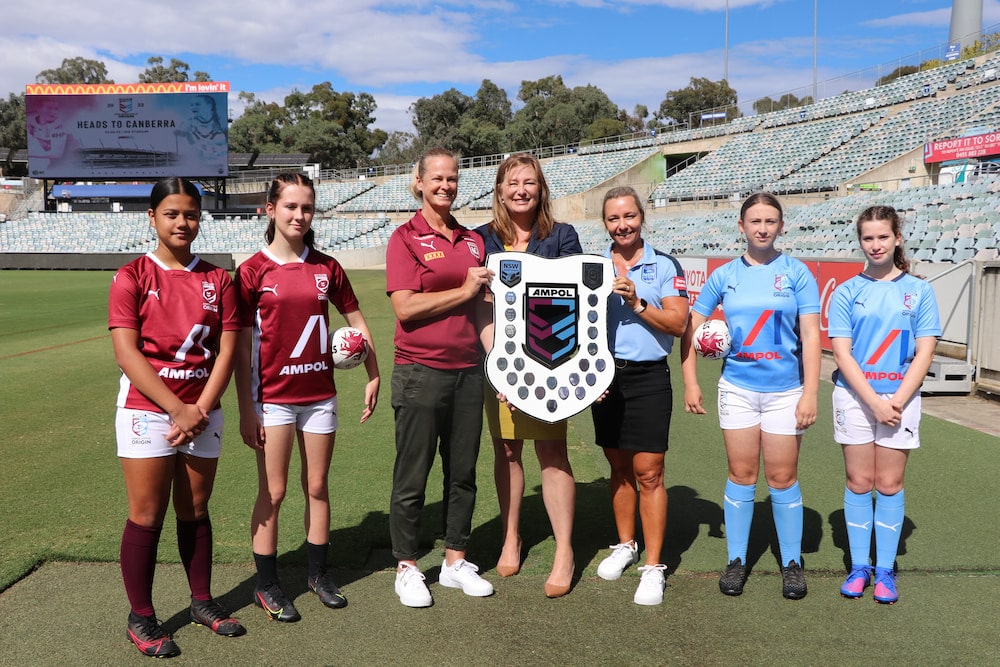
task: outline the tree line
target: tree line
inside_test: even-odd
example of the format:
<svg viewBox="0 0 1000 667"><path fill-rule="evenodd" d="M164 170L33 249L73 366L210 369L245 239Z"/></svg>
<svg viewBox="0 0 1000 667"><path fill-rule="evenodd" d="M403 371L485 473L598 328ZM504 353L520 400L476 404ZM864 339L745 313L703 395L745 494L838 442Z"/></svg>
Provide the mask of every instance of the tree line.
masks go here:
<svg viewBox="0 0 1000 667"><path fill-rule="evenodd" d="M324 168L341 169L412 162L425 148L441 145L464 155L485 155L550 146L571 145L629 133L647 131L662 125L686 125L698 110L716 107L736 108L737 94L726 82L693 77L685 89L667 91L664 100L652 114L645 105L638 105L630 112L615 105L604 91L593 85L569 87L558 74L531 81L523 80L516 96L517 111L507 92L486 78L472 97L454 88L433 96L419 98L409 108L415 131L389 133L374 126L377 105L372 94L334 90L329 81L317 84L307 91L293 90L281 103L264 101L251 92L237 93L244 113L229 122L229 150L236 153L304 153ZM78 57L64 59L59 67L40 71L34 81L46 84L89 84L112 83L104 62ZM17 150L27 147L25 93L10 93L7 100L0 99L0 146ZM211 75L201 71L190 72L189 64L177 59L153 56L139 77L140 83L212 81ZM1 165L6 173L12 173L11 164Z"/></svg>
<svg viewBox="0 0 1000 667"><path fill-rule="evenodd" d="M698 127L704 122L727 122L739 116L737 93L727 82L692 76L687 87L668 91L654 112L639 104L630 112L617 106L600 88L592 85L568 87L559 74L522 82L516 95L517 109L506 91L486 78L471 97L454 88L432 96L419 98L408 108L415 131L389 133L374 126L377 103L370 93L337 92L328 81L314 85L309 91L293 90L281 103L264 101L251 92L237 93L244 113L229 123L229 151L236 153L302 153L326 169L351 169L368 166L411 163L430 146L443 146L466 156L498 154L551 146L570 145L665 127ZM37 84L111 83L104 62L78 57L64 59L59 67L43 70L35 77ZM0 99L0 146L17 150L28 147L24 93L10 93L7 100ZM189 64L172 57L167 64L161 56L150 57L138 81L146 83L214 80L204 71L189 72ZM788 93L775 100L767 97L754 101L754 111L761 113L811 104L813 99ZM962 51L961 58L971 58L1000 48L1000 34L990 34ZM880 79L877 86L908 73L944 64L939 60L929 60L918 66L902 66ZM14 173L10 162L0 165L5 173Z"/></svg>

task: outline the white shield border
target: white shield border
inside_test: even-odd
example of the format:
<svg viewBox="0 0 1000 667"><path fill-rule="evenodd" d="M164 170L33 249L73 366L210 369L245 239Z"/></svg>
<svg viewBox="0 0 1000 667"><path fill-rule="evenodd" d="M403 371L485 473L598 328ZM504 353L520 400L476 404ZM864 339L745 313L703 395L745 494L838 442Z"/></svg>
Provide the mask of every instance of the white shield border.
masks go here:
<svg viewBox="0 0 1000 667"><path fill-rule="evenodd" d="M572 417L590 406L607 390L614 378L614 359L608 343L607 302L612 292L613 266L610 259L597 255L584 254L553 258L546 258L523 252L504 252L488 255L487 265L495 274L489 287L494 297L494 331L492 348L486 357L485 367L487 378L496 391L505 394L511 406L543 422L554 423ZM581 276L584 263L597 264L602 267L602 283L597 289L590 289L579 280L576 284L579 296L578 311L578 349L570 359L554 369L548 369L525 353L514 355L525 362L523 371L516 371L504 348L508 340L520 347L526 339L526 323L524 319L527 283L568 283L560 277L571 275ZM519 284L509 287L500 280L500 262L511 260L521 262L521 274ZM533 372L536 379L529 388L524 382L524 374ZM598 344L597 354L591 356L586 349L591 341ZM508 292L514 292L516 299L513 305L507 303L505 297ZM569 388L569 398L559 398L558 393L561 388ZM597 338L591 339L586 333L591 326L597 329ZM545 406L550 399L556 401L556 410L550 411ZM519 396L517 390L522 387L530 389L526 398ZM592 307L587 302L591 294L597 295L597 304ZM506 311L513 307L515 318L508 322ZM544 396L538 399L534 393L539 386L544 389ZM580 361L585 359L589 363L586 371L580 370ZM570 382L571 373L580 377L576 385ZM592 385L584 380L589 373L595 377ZM583 398L577 398L575 394L579 387L584 390ZM507 379L511 373L516 377L513 384ZM513 337L507 334L508 326L513 327ZM549 378L554 378L554 389L548 385ZM593 323L586 317L592 313L594 318Z"/></svg>

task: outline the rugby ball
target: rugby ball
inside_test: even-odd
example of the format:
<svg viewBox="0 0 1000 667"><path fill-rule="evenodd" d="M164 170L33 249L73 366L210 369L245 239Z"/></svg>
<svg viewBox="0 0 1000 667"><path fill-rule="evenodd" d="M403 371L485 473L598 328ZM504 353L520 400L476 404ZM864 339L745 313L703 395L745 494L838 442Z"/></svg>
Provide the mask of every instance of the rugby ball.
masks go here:
<svg viewBox="0 0 1000 667"><path fill-rule="evenodd" d="M705 359L718 360L724 359L730 352L732 341L728 326L724 320L712 319L706 321L695 330L693 338L693 345L697 354Z"/></svg>
<svg viewBox="0 0 1000 667"><path fill-rule="evenodd" d="M335 368L341 370L351 369L363 363L367 358L369 349L368 344L362 332L355 328L347 326L338 329L331 334L331 349L332 362Z"/></svg>

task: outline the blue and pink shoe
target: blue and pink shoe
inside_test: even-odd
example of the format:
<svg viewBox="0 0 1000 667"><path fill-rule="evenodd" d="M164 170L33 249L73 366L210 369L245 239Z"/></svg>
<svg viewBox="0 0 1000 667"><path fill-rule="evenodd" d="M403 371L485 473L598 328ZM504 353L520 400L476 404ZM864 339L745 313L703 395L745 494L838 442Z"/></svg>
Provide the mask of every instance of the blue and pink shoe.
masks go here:
<svg viewBox="0 0 1000 667"><path fill-rule="evenodd" d="M885 604L893 604L898 600L899 596L897 591L894 571L890 568L875 568L875 584L873 593L874 601Z"/></svg>
<svg viewBox="0 0 1000 667"><path fill-rule="evenodd" d="M864 590L871 584L872 570L867 564L862 566L853 566L851 571L845 580L840 589L841 594L846 598L855 599L862 597Z"/></svg>

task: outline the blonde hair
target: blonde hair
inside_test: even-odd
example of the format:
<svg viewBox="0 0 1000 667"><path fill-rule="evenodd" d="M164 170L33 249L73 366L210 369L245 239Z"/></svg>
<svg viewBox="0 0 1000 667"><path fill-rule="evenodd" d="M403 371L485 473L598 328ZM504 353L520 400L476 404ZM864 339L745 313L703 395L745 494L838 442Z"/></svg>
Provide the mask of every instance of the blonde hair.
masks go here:
<svg viewBox="0 0 1000 667"><path fill-rule="evenodd" d="M430 149L423 153L414 165L409 186L408 187L413 197L418 201L422 201L422 193L419 188L418 183L418 178L422 179L426 172L426 162L428 158L441 157L446 157L454 160L457 167L459 159L452 151L442 147L436 147Z"/></svg>
<svg viewBox="0 0 1000 667"><path fill-rule="evenodd" d="M645 213L644 206L640 197L633 187L629 186L616 186L608 190L605 195L602 204L602 220L604 219L607 202L614 199L629 197L633 199L640 214L640 225L643 225L645 221Z"/></svg>
<svg viewBox="0 0 1000 667"><path fill-rule="evenodd" d="M500 164L496 175L492 203L493 219L490 223L490 229L497 234L504 245L512 245L516 239L515 226L502 199L502 186L508 174L516 168L528 166L534 170L539 187L538 201L533 226L539 240L543 240L551 234L556 222L551 210L550 191L541 166L536 157L527 153L516 153L511 155Z"/></svg>

